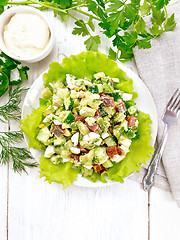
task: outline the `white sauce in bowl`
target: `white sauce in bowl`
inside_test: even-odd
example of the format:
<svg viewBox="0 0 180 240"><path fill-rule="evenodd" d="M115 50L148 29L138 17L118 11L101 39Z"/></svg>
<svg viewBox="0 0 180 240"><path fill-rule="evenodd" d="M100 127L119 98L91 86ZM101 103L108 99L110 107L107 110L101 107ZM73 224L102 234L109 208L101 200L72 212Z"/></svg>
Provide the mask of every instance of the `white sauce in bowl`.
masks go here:
<svg viewBox="0 0 180 240"><path fill-rule="evenodd" d="M50 38L50 31L48 26L46 22L39 16L35 14L27 13L18 13L13 16L10 20L8 24L4 27L4 40L5 44L9 51L15 55L16 56L22 58L27 58L32 57L39 54L46 47L49 42Z"/></svg>

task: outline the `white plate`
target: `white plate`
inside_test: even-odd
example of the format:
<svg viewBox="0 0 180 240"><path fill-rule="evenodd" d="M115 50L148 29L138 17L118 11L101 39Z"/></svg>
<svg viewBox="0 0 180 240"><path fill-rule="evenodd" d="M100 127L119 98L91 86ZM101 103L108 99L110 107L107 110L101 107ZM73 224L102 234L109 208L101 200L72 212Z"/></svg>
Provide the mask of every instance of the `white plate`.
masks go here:
<svg viewBox="0 0 180 240"><path fill-rule="evenodd" d="M136 102L137 109L149 114L152 121L151 128L151 134L152 138L151 143L153 146L156 138L158 125L157 118L157 113L155 104L153 99L148 89L141 79L129 68L124 65L125 64L119 63L118 64L119 68L126 72L128 78L132 78L133 79L133 83L134 91L138 93L138 96L135 102ZM39 99L44 88L43 81L43 74L41 74L35 81L29 89L25 98L22 110L22 119L26 118L26 116L31 114L33 109L37 108L39 105ZM99 181L95 182L95 183L88 180L80 175L79 174L77 179L73 184L78 186L89 187L100 187L110 185L116 183L116 182L108 180L107 183L103 183ZM42 151L31 148L30 150L33 157L38 161L40 159L38 158L42 156ZM26 135L25 134L25 138L27 145L28 143L28 139Z"/></svg>

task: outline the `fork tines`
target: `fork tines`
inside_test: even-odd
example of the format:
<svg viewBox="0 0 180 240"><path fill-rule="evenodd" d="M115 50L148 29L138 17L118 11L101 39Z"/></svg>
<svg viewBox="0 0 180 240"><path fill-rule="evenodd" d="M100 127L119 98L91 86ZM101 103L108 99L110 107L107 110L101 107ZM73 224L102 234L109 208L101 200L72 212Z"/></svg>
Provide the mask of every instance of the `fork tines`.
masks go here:
<svg viewBox="0 0 180 240"><path fill-rule="evenodd" d="M169 101L167 105L167 107L169 110L178 111L180 110L180 90L178 89L177 88L173 95Z"/></svg>

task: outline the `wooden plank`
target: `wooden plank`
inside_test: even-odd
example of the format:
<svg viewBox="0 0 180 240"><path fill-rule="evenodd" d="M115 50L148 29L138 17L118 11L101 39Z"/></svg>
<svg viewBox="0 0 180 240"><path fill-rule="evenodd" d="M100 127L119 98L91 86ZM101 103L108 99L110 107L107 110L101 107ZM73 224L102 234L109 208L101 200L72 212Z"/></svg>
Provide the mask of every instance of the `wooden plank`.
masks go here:
<svg viewBox="0 0 180 240"><path fill-rule="evenodd" d="M150 240L157 240L164 239L162 240L176 239L180 239L180 209L173 198L171 193L155 187L154 186L151 190L150 197Z"/></svg>
<svg viewBox="0 0 180 240"><path fill-rule="evenodd" d="M39 179L38 169L33 169L28 171L29 175L24 174L20 175L14 173L10 167L9 182L9 220L8 239L12 240L16 239L21 240L33 240L40 239L47 240L51 239L56 240L86 240L94 239L113 240L121 239L130 240L134 239L143 240L148 240L148 194L142 191L139 184L127 179L125 184L116 184L112 186L100 188L86 188L71 186L64 190L60 185L53 183L52 184L44 183L43 179ZM50 13L49 17L54 26L56 40L56 44L51 54L44 60L38 63L29 65L31 66L30 78L26 84L30 85L37 77L41 73L46 70L50 62L57 60L62 60L63 57L79 53L86 50L82 42L85 40L71 34L72 30L71 25L72 20L68 20L67 25L56 19ZM17 125L11 122L11 129L16 129Z"/></svg>
<svg viewBox="0 0 180 240"><path fill-rule="evenodd" d="M76 240L88 240L95 239L112 240L123 239L130 240L134 239L143 240L148 240L148 200L147 193L143 192L138 183L128 180L123 184L116 184L112 186L101 188L84 188L72 186L64 190L60 185L44 183L43 180L38 178L38 172L34 170L29 172L29 176L25 175L20 176L11 174L10 187L9 218L9 240L20 239L33 240L37 239L50 240L53 235L53 240L58 240L60 239L67 240L71 239Z"/></svg>
<svg viewBox="0 0 180 240"><path fill-rule="evenodd" d="M7 165L5 166L0 166L0 239L6 240L7 238L7 211L8 193L8 167ZM2 96L0 100L0 106L4 105L6 102L8 98L8 94L6 94ZM0 121L0 131L7 131L8 129L8 124L6 123L1 123ZM1 152L1 147L0 150Z"/></svg>

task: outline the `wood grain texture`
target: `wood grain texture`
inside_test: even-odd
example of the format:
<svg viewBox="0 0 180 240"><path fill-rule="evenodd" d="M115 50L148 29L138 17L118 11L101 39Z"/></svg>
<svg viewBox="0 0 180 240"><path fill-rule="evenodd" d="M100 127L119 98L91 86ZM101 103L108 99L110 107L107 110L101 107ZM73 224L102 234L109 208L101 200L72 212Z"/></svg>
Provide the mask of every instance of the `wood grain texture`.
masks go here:
<svg viewBox="0 0 180 240"><path fill-rule="evenodd" d="M7 240L7 213L8 191L8 166L1 166L1 163L0 165L0 240ZM1 97L0 100L0 106L4 105L8 99L8 94L6 94ZM8 123L1 123L0 121L0 131L7 131L8 129ZM1 146L0 149L1 151Z"/></svg>
<svg viewBox="0 0 180 240"><path fill-rule="evenodd" d="M148 194L144 192L139 184L128 179L122 184L116 184L108 187L98 188L86 188L71 186L64 190L61 185L53 183L51 185L39 178L38 169L34 169L28 170L28 175L24 174L20 175L14 173L10 164L9 173L8 229L8 240L89 240L159 240L180 239L177 237L170 237L179 235L179 213L174 201L171 197L170 193L165 193L158 189L152 190L150 194L150 239L148 237ZM46 70L52 61L60 61L65 57L85 51L82 37L71 35L72 29L72 21L70 18L67 23L61 23L60 19L55 19L51 13L47 12L48 17L53 24L55 32L56 42L55 46L52 52L46 59L34 64L30 64L29 80L22 85L30 86L40 74ZM0 240L7 240L6 236L7 202L7 172L5 168L0 168ZM107 54L107 47L111 43L103 38L103 44L99 51ZM18 123L10 122L11 130L18 129ZM133 63L128 63L134 70L136 69ZM163 221L160 224L158 220ZM21 146L25 146L24 142Z"/></svg>
<svg viewBox="0 0 180 240"><path fill-rule="evenodd" d="M173 240L180 239L180 209L173 198L171 193L155 187L154 186L151 190L150 197L150 240L167 240L171 239Z"/></svg>
<svg viewBox="0 0 180 240"><path fill-rule="evenodd" d="M17 239L20 240L34 240L38 239L49 240L51 239L56 240L85 240L97 239L108 240L110 239L115 240L119 239L128 240L133 239L148 240L148 215L147 194L140 189L139 184L128 180L124 185L118 184L109 187L99 188L84 188L72 186L64 190L57 184L51 184L45 183L38 178L38 173L33 170L28 176L11 175L10 186L9 217L9 240Z"/></svg>

